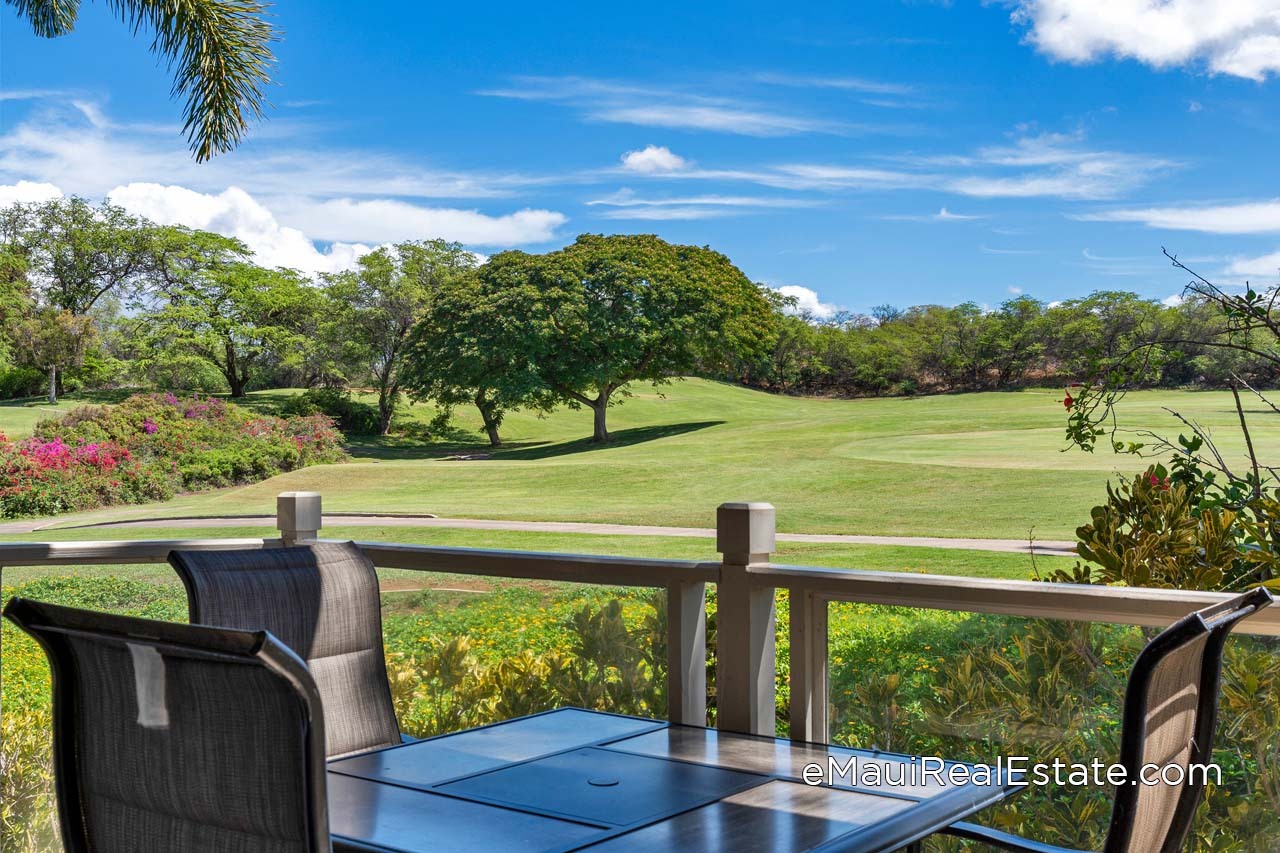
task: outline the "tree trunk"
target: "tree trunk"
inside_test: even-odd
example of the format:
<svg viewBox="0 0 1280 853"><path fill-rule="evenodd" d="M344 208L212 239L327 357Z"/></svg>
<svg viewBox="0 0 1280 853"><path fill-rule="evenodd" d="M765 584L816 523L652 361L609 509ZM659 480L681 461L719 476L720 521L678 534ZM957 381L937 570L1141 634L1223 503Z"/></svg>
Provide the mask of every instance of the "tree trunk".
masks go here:
<svg viewBox="0 0 1280 853"><path fill-rule="evenodd" d="M228 382L231 398L242 398L246 396L245 391L246 382L238 368L237 357L234 347L228 342L225 346L224 376Z"/></svg>
<svg viewBox="0 0 1280 853"><path fill-rule="evenodd" d="M484 429L488 436L491 447L496 448L501 446L502 442L499 432L500 418L496 416L494 403L486 397L483 391L477 391L474 402L482 417Z"/></svg>
<svg viewBox="0 0 1280 853"><path fill-rule="evenodd" d="M58 369L56 365L52 365L49 369L49 381L48 400L49 404L54 405L58 402L57 391L57 385Z"/></svg>
<svg viewBox="0 0 1280 853"><path fill-rule="evenodd" d="M386 388L380 390L378 403L379 415L379 436L388 436L394 411L393 404L393 396L387 393Z"/></svg>
<svg viewBox="0 0 1280 853"><path fill-rule="evenodd" d="M606 417L610 391L602 391L595 400L590 402L594 417L594 430L592 442L606 442L610 440L610 436L607 430Z"/></svg>

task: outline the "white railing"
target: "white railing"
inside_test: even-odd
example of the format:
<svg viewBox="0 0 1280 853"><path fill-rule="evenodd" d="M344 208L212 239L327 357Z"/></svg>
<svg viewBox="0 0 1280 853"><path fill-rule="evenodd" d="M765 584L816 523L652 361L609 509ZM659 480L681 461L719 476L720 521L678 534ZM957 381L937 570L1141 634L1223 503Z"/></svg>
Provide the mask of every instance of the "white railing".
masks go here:
<svg viewBox="0 0 1280 853"><path fill-rule="evenodd" d="M827 610L832 600L1026 617L1151 626L1164 626L1183 614L1229 597L1219 593L1064 584L778 565L769 561L775 545L775 509L767 503L725 503L717 509L717 549L723 558L713 561L688 561L362 542L356 544L381 568L620 586L665 588L667 593L669 717L674 721L701 725L706 723L706 583L717 584L717 725L727 730L765 734L774 733L775 706L776 590L787 590L790 600L790 712L793 739L827 741ZM317 540L321 524L320 496L313 493L284 493L277 499L278 538L233 538L30 543L0 543L0 567L164 562L172 549L268 548ZM1243 632L1280 637L1280 607L1262 611L1241 624Z"/></svg>

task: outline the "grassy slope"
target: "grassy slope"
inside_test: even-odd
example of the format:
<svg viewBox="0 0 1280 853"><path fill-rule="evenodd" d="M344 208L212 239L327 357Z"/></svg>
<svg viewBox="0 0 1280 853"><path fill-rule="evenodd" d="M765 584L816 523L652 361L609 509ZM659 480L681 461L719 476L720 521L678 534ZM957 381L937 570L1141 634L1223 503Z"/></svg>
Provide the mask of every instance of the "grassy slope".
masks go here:
<svg viewBox="0 0 1280 853"><path fill-rule="evenodd" d="M715 506L724 500L768 500L777 506L780 531L1022 538L1033 528L1039 538L1068 538L1098 500L1109 474L1142 468L1141 460L1104 454L1063 453L1061 392L1052 390L852 401L789 398L693 379L655 391L647 386L609 415L617 441L603 449L581 440L591 425L588 412L561 410L544 419L515 412L503 429L510 446L488 460L446 461L441 456L460 450L484 451L471 410L457 411L458 430L450 443L372 440L353 446L354 463L305 469L248 487L180 498L167 505L130 509L126 514L271 512L277 492L296 489L322 491L328 510L421 511L448 516L712 526ZM1123 408L1129 424L1171 430L1177 425L1159 409L1168 404L1229 435L1233 416L1224 393L1159 392L1130 395ZM1265 455L1280 450L1280 432L1259 412L1254 434ZM21 435L23 418L13 407L0 407L0 430ZM433 413L428 406L413 406L410 417L424 421ZM253 401L266 407L278 394L263 394Z"/></svg>

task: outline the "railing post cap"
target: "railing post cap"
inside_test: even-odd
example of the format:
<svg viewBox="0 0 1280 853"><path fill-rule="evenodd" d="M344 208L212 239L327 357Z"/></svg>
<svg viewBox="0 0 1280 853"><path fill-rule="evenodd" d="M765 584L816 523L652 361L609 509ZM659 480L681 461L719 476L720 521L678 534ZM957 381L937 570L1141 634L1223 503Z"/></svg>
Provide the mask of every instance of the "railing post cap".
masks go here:
<svg viewBox="0 0 1280 853"><path fill-rule="evenodd" d="M728 502L720 505L717 510L717 549L724 557L726 562L738 564L767 561L775 546L775 507L768 502Z"/></svg>
<svg viewBox="0 0 1280 853"><path fill-rule="evenodd" d="M315 492L296 491L280 493L277 498L277 526L286 540L294 540L302 538L312 538L322 528L322 508L321 493Z"/></svg>

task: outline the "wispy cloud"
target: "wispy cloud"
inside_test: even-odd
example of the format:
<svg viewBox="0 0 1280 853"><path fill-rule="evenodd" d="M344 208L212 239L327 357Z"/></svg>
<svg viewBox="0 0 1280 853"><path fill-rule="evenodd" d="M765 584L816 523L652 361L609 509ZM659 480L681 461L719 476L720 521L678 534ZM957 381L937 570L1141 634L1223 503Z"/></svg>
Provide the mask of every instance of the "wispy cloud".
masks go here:
<svg viewBox="0 0 1280 853"><path fill-rule="evenodd" d="M1003 248L991 247L984 244L979 247L980 253L991 255L1008 255L1012 256L1019 255L1034 255L1041 254L1041 250L1019 249Z"/></svg>
<svg viewBox="0 0 1280 853"><path fill-rule="evenodd" d="M976 197L1026 197L1049 196L1072 199L1111 199L1148 182L1158 175L1178 167L1179 162L1163 157L1087 147L1082 131L1068 134L1054 133L1020 136L1008 144L985 147L970 155L925 159L929 165L948 165L976 170L980 173L953 178L948 186L953 192ZM997 174L1015 170L1017 174Z"/></svg>
<svg viewBox="0 0 1280 853"><path fill-rule="evenodd" d="M1091 272L1107 276L1130 277L1142 277L1159 275L1167 269L1168 263L1158 254L1117 256L1100 254L1085 248L1081 254L1083 261L1080 265Z"/></svg>
<svg viewBox="0 0 1280 853"><path fill-rule="evenodd" d="M916 93L916 87L911 85L873 80L858 77L809 75L771 72L763 72L755 75L755 80L768 84L788 87L838 90L877 95L897 95L904 96Z"/></svg>
<svg viewBox="0 0 1280 853"><path fill-rule="evenodd" d="M747 214L765 209L808 207L820 203L813 200L774 197L721 195L711 194L675 197L642 197L625 188L610 195L585 202L589 206L611 208L598 214L603 218L647 220L687 220Z"/></svg>
<svg viewBox="0 0 1280 853"><path fill-rule="evenodd" d="M1170 230L1184 230L1218 234L1259 234L1280 232L1280 198L1272 200L1223 205L1152 207L1104 211L1075 215L1076 220L1139 223L1149 227Z"/></svg>
<svg viewBox="0 0 1280 853"><path fill-rule="evenodd" d="M481 247L535 245L553 240L568 218L558 211L502 202L499 210L444 206L424 200L444 198L501 199L538 181L521 175L430 171L377 153L314 150L254 140L238 151L203 165L194 164L176 132L157 133L154 126L118 122L94 100L58 98L40 103L0 135L0 202L31 201L66 193L95 199L106 198L156 221L219 231L243 239L263 263L296 267L309 271L327 271L348 265L371 245L396 240L439 237Z"/></svg>
<svg viewBox="0 0 1280 853"><path fill-rule="evenodd" d="M878 217L884 220L928 223L945 222L960 222L980 220L988 217L984 215L960 214L953 212L943 206L938 212L930 214L891 214Z"/></svg>
<svg viewBox="0 0 1280 853"><path fill-rule="evenodd" d="M456 171L428 168L377 152L306 148L293 139L255 137L240 150L203 164L195 164L176 133L152 124L126 124L111 119L98 104L78 98L73 101L54 99L41 104L0 134L0 181L32 180L52 183L72 192L99 198L116 185L142 180L155 180L213 192L235 185L248 187L261 196L294 196L301 191L317 196L496 199L508 196L547 179L517 173ZM286 124L278 119L272 125L278 128Z"/></svg>
<svg viewBox="0 0 1280 853"><path fill-rule="evenodd" d="M1118 197L1181 165L1166 157L1090 147L1082 133L1015 137L1010 143L980 148L970 153L918 156L897 155L856 163L787 163L741 169L688 168L663 176L689 180L741 181L779 189L833 193L849 191L931 190L975 198L1022 198L1051 197L1072 200L1102 200ZM936 221L949 218L940 212Z"/></svg>
<svg viewBox="0 0 1280 853"><path fill-rule="evenodd" d="M554 103L575 109L587 120L683 130L710 131L747 136L770 137L817 133L835 134L875 129L871 126L855 125L722 95L710 96L682 87L645 86L591 78L523 76L515 78L506 86L480 91L481 95Z"/></svg>

